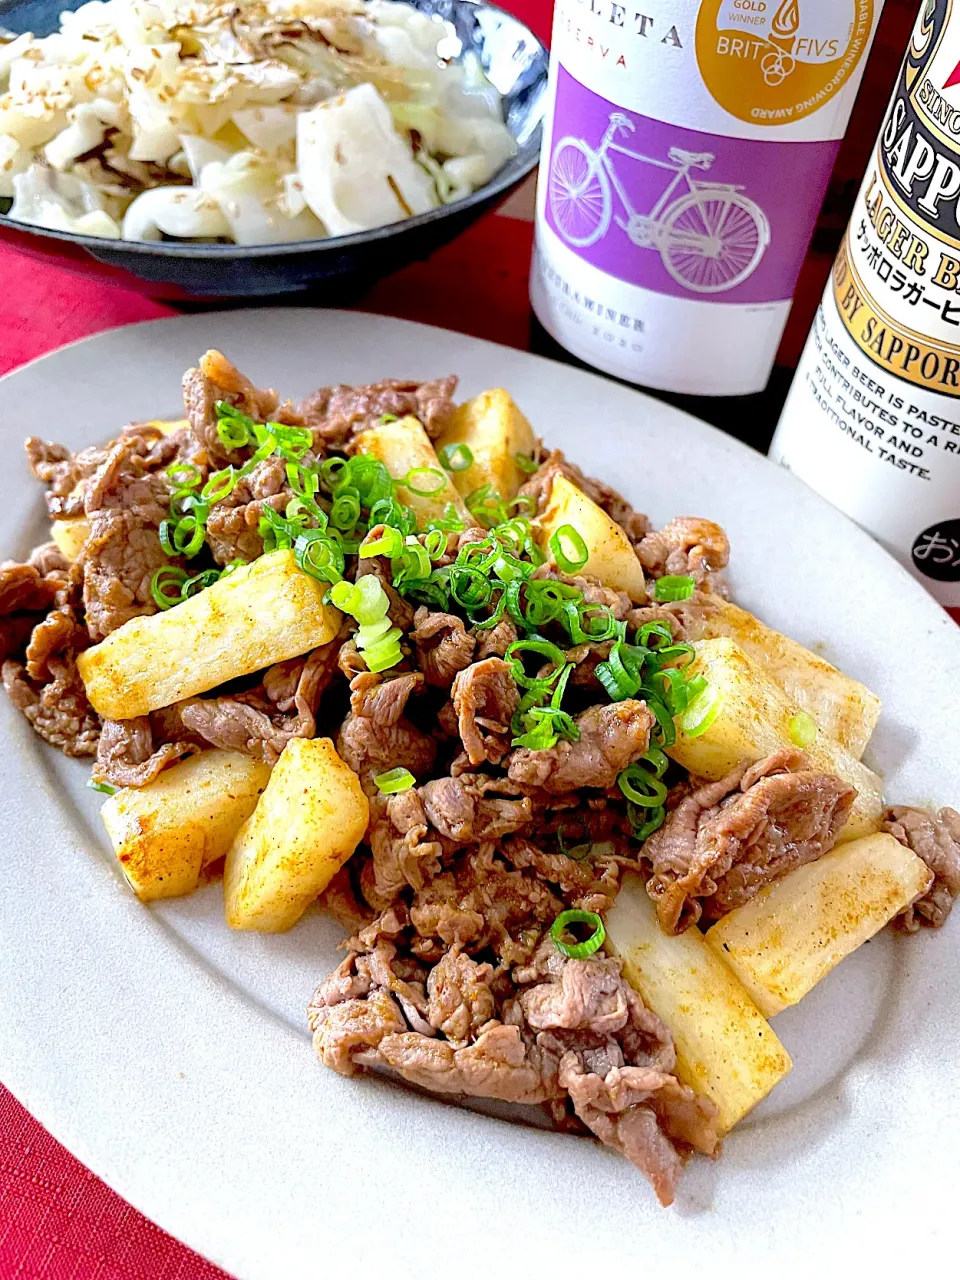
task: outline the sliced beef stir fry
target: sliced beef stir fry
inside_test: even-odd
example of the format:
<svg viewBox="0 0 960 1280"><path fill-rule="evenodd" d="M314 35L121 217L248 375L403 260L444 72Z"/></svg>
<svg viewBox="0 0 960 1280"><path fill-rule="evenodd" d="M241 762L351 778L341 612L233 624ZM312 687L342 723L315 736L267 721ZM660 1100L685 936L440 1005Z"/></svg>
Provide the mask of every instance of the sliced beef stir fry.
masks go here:
<svg viewBox="0 0 960 1280"><path fill-rule="evenodd" d="M675 791L665 824L645 842L643 853L654 871L647 885L662 927L674 933L697 922L702 915L715 920L751 898L766 884L831 850L849 813L857 793L834 775L814 771L800 751L780 751L753 766L741 766L718 782L691 781Z"/></svg>
<svg viewBox="0 0 960 1280"><path fill-rule="evenodd" d="M369 501L358 529L373 554L346 547L338 589L383 606L373 621L344 605L342 630L329 642L231 681L130 720L101 719L90 707L77 657L119 629L170 604L157 590L157 570L216 576L264 555L291 514L322 502L324 521L333 518L332 494L319 481L366 454L358 441L386 415L416 417L434 440L453 422L456 378L323 387L297 405L258 385L212 350L182 380L187 426L132 424L109 444L75 452L33 437L27 442L28 463L44 487L59 541L39 547L25 562L0 564L0 659L6 692L41 737L70 755L94 757L94 779L110 787L144 788L174 764L211 747L241 753L272 766L295 740L329 737L366 795L370 821L359 849L328 883L320 899L348 933L344 960L317 988L308 1015L319 1060L342 1074L387 1071L432 1092L543 1107L557 1126L593 1137L630 1159L668 1204L690 1153L717 1154L721 1131L715 1105L680 1082L672 1034L625 979L618 959L604 951L602 918L617 898L624 870L643 877L663 932L674 933L720 918L765 886L833 848L855 802L855 790L793 749L741 765L718 782L691 776L664 756L663 720L677 714L664 690L684 684L690 647L721 594L730 549L723 530L707 520L681 516L658 530L607 484L587 477L558 451L535 450L538 467L521 490L519 510L542 513L558 475L576 483L623 530L644 573L648 598L611 589L560 555L520 549L533 539L530 519L503 520L495 537L484 518L412 533L395 496ZM933 887L898 920L904 930L942 926L960 889L960 815L896 808L886 814L886 829L931 868ZM204 512L201 548L171 547L168 521L184 507L184 475ZM556 928L570 911L597 921L596 947L564 944ZM266 434L294 432L295 454L256 447ZM689 580L680 600L656 589L666 575ZM635 784L650 788L649 807L637 813ZM389 636L390 661L372 659Z"/></svg>

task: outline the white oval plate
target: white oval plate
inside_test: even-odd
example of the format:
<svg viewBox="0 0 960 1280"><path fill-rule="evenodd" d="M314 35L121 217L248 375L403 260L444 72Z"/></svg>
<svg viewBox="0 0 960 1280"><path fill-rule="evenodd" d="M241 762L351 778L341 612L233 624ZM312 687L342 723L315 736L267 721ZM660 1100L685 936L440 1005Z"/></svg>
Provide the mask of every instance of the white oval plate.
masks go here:
<svg viewBox="0 0 960 1280"><path fill-rule="evenodd" d="M98 797L83 786L89 769L46 748L1 697L0 1079L83 1161L154 1221L245 1280L337 1274L341 1267L379 1262L397 1280L418 1280L438 1264L462 1280L502 1275L650 1274L701 1256L714 1274L753 1275L774 1259L780 1274L890 1271L951 1245L960 1154L958 913L943 932L910 939L883 936L863 948L775 1025L796 1062L792 1075L728 1140L720 1162L692 1161L673 1210L660 1210L641 1176L600 1145L473 1114L376 1079L343 1080L314 1062L303 1012L316 983L333 966L339 930L316 912L285 937L232 936L222 922L219 885L153 910L139 906L116 872L97 818ZM508 387L540 433L661 523L674 514L700 514L722 522L733 544L732 577L738 601L864 680L886 704L868 759L886 775L888 796L903 802L958 801L960 631L884 551L804 486L734 440L652 399L576 370L457 334L370 315L290 309L192 316L116 330L49 355L0 382L6 459L0 479L0 549L18 557L45 536L44 506L18 449L28 432L79 446L107 438L129 420L180 415L179 378L207 346L219 346L256 381L295 398L325 383L460 373L465 396L494 384Z"/></svg>

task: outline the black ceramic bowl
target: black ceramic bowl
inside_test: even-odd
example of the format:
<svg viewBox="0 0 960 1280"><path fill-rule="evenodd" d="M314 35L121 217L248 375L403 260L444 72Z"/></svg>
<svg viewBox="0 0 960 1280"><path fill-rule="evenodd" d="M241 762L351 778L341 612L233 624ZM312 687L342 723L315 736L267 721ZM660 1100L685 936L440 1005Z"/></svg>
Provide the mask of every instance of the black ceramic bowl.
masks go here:
<svg viewBox="0 0 960 1280"><path fill-rule="evenodd" d="M539 156L548 56L539 40L518 20L492 5L472 0L407 0L421 10L440 15L452 23L465 48L477 51L486 74L503 97L507 125L519 145L517 153L489 183L461 201L393 224L352 235L276 245L251 246L115 241L28 226L0 215L0 241L34 257L158 297L184 301L274 296L312 290L319 300L343 294L343 287L360 288L427 255L459 234L483 213L502 201L532 170ZM28 30L44 36L56 29L61 10L78 8L84 0L0 0L0 25L17 34Z"/></svg>

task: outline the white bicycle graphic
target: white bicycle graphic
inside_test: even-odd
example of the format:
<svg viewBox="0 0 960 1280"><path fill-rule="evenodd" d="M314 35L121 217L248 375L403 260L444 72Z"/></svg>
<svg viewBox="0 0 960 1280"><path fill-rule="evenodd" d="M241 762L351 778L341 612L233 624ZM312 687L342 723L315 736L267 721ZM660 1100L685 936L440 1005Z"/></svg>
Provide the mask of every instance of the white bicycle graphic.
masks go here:
<svg viewBox="0 0 960 1280"><path fill-rule="evenodd" d="M640 154L614 142L617 135L634 133L635 126L628 116L614 112L600 144L595 150L579 137L566 136L557 143L551 160L547 196L554 222L566 242L576 248L588 248L605 236L614 220L636 246L658 250L668 273L678 284L696 293L720 293L743 283L757 267L770 241L770 226L764 211L736 185L705 181L691 176L691 170L708 170L715 157L710 153L696 153L671 147L666 161ZM648 214L637 212L614 166L615 153L674 174ZM623 216L613 213L614 195L623 207Z"/></svg>

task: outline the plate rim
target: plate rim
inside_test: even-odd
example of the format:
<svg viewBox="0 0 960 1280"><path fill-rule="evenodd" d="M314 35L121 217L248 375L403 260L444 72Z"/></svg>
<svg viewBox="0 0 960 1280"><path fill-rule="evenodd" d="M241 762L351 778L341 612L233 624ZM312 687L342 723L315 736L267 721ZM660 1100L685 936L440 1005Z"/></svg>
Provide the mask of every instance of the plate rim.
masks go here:
<svg viewBox="0 0 960 1280"><path fill-rule="evenodd" d="M164 1193L151 1192L122 1167L125 1154L117 1149L105 1154L84 1130L85 1120L63 1105L63 1098L46 1093L31 1069L31 1053L25 1043L13 1071L9 1066L17 1051L9 1052L12 1041L0 1025L0 1049L4 1063L4 1079L7 1086L54 1136L136 1207L205 1256L228 1268L242 1266L241 1274L254 1276L278 1274L264 1269L261 1259L212 1248L204 1215L193 1212L186 1205L165 1200L161 1209L156 1208ZM244 323L255 322L258 313L280 314L293 325L299 315L335 325L343 317L350 317L353 323L369 321L419 332L423 337L438 332L436 327L389 317L302 307L245 309L241 311L213 312L148 321L80 339L30 361L0 378L0 388L5 390L20 374L77 347L109 340L113 334L154 325L189 325L199 328L221 316L242 316ZM88 857L75 867L85 898L104 893L103 902L113 918L139 920L145 933L150 935L149 951L162 956L168 946L165 927L131 898L109 890L118 888L109 868ZM898 586L909 585L915 603L933 626L938 621L944 624L943 636L951 636L960 658L960 633L945 613L900 564L852 522L791 476L789 481L818 502L859 545L882 558L887 569L896 568ZM702 436L753 462L766 462L777 474L787 474L754 450L688 414L645 394L622 387L618 390L641 396L637 404L654 403L659 414L682 419ZM453 334L467 344L510 353L549 368L570 368L545 358L464 335ZM232 1006L225 1012L238 1028L249 1021L249 1013L232 1005L242 1005L239 995L217 991L213 1002ZM284 1051L281 1078L298 1086L305 1075L298 1054ZM542 1151L563 1138L524 1130L524 1141L530 1152ZM260 1056L273 1062L277 1056L271 1051L298 1039L288 1028L281 1027ZM454 1127L487 1128L491 1120L456 1109ZM578 379L588 379L601 390L619 386L599 375L572 368ZM201 972L192 975L189 985L196 990L216 984L212 974ZM10 794L0 796L0 818L5 820L11 812ZM394 1093L388 1106L407 1112ZM451 1126L439 1120L440 1108L434 1108L434 1117L445 1130ZM346 1088L370 1091L370 1086L351 1083ZM42 814L37 826L44 827L51 814ZM312 1059L305 1064L311 1074L317 1070ZM596 1158L584 1162L599 1168ZM40 927L50 922L39 919L34 922ZM309 1274L298 1268L288 1274ZM336 1092L338 1081L333 1081L330 1088ZM3 940L0 936L0 957L3 953ZM504 1139L504 1149L513 1145ZM4 905L0 900L0 918Z"/></svg>

